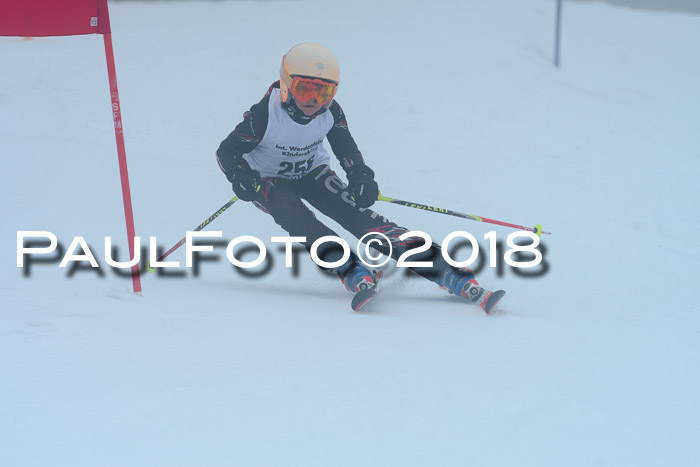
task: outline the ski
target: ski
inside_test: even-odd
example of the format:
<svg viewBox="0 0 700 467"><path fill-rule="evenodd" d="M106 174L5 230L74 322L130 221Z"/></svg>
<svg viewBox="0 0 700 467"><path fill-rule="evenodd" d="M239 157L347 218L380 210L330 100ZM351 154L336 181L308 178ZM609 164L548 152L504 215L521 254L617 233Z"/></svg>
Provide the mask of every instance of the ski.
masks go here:
<svg viewBox="0 0 700 467"><path fill-rule="evenodd" d="M464 292L461 298L466 299L467 303L477 305L488 314L491 314L494 310L499 301L503 298L506 293L504 290L490 291L478 285L466 283ZM444 286L441 286L442 289L453 295L455 294L448 288Z"/></svg>
<svg viewBox="0 0 700 467"><path fill-rule="evenodd" d="M491 314L498 303L503 297L507 293L503 290L499 290L494 292L490 292L485 298L479 305L487 314Z"/></svg>
<svg viewBox="0 0 700 467"><path fill-rule="evenodd" d="M376 286L362 290L356 293L353 297L351 304L353 311L359 311L369 303L378 293L378 289L379 281L384 271L379 271L374 277Z"/></svg>
<svg viewBox="0 0 700 467"><path fill-rule="evenodd" d="M357 292L353 297L351 304L352 309L357 312L361 310L378 295L379 287L379 281L384 273L380 271L374 276L375 280L375 286ZM507 293L503 290L498 290L493 292L487 291L484 297L477 301L468 302L477 305L488 314L492 313L499 302Z"/></svg>

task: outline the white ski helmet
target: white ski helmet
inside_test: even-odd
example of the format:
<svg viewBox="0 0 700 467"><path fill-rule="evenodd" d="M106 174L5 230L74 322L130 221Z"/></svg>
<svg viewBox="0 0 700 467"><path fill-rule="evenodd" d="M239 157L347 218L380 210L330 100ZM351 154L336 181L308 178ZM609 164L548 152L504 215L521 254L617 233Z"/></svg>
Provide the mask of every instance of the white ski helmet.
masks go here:
<svg viewBox="0 0 700 467"><path fill-rule="evenodd" d="M333 92L333 97L337 90L337 85L339 85L339 67L337 59L333 53L328 49L321 45L313 43L301 43L291 48L283 58L280 69L280 86L282 102L287 103L290 99L290 90L293 80L296 76L320 79L334 83L336 86ZM328 108L332 102L332 98L324 107Z"/></svg>

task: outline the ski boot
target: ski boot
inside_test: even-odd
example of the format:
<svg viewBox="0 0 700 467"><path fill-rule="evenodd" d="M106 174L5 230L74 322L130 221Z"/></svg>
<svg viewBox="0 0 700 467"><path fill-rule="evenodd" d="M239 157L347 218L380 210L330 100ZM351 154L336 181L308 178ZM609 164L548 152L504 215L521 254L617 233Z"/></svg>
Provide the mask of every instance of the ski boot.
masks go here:
<svg viewBox="0 0 700 467"><path fill-rule="evenodd" d="M493 292L479 286L471 270L464 268L449 268L442 277L442 283L441 287L450 293L461 297L482 308L488 315L492 312L496 305L505 294L505 291L501 290Z"/></svg>
<svg viewBox="0 0 700 467"><path fill-rule="evenodd" d="M355 254L351 254L351 258L342 266L336 269L336 272L348 291L352 292L355 294L351 303L351 306L354 311L359 311L373 299L377 295L379 278L381 278L382 272L374 274L366 268Z"/></svg>
<svg viewBox="0 0 700 467"><path fill-rule="evenodd" d="M336 272L348 291L355 293L368 289L372 289L376 287L377 283L375 276L371 271L367 269L357 256L353 253L345 264L337 268L336 267Z"/></svg>

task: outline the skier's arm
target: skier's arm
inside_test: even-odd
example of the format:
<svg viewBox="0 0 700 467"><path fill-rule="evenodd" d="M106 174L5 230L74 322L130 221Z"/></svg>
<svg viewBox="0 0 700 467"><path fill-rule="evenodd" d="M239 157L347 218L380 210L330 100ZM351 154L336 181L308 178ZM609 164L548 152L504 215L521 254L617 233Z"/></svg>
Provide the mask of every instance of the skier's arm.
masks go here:
<svg viewBox="0 0 700 467"><path fill-rule="evenodd" d="M253 201L257 198L261 185L261 177L259 172L251 168L247 161L243 158L244 154L251 152L261 141L267 128L268 114L268 107L271 91L275 85L274 83L260 102L252 106L250 110L244 114L244 118L221 144L216 153L218 165L231 183L233 190L242 201Z"/></svg>
<svg viewBox="0 0 700 467"><path fill-rule="evenodd" d="M364 159L348 128L347 120L343 111L337 101L333 101L329 110L333 117L334 121L333 126L327 134L327 138L333 151L346 173L352 168L365 165Z"/></svg>
<svg viewBox="0 0 700 467"><path fill-rule="evenodd" d="M232 177L236 168L245 162L242 155L251 152L261 141L267 128L268 116L268 111L269 93L258 103L253 105L249 111L245 113L243 119L220 145L216 153L218 163L221 169L225 174L229 181L232 181Z"/></svg>
<svg viewBox="0 0 700 467"><path fill-rule="evenodd" d="M378 198L378 186L374 178L374 172L365 164L364 159L348 129L347 121L340 105L335 100L329 109L334 117L334 125L328 133L327 138L334 153L340 162L347 175L348 183L348 191L351 197L359 207L366 208L371 206Z"/></svg>

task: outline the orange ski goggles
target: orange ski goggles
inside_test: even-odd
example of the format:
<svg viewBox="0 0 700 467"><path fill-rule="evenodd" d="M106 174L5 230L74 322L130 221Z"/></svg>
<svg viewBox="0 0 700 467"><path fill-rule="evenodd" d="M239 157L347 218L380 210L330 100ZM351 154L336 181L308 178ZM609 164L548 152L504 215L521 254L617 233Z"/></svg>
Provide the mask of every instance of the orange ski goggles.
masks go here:
<svg viewBox="0 0 700 467"><path fill-rule="evenodd" d="M304 77L296 75L293 79L290 91L295 98L301 102L306 102L314 98L319 105L324 105L330 102L333 98L337 88L337 84L327 81L321 79Z"/></svg>

